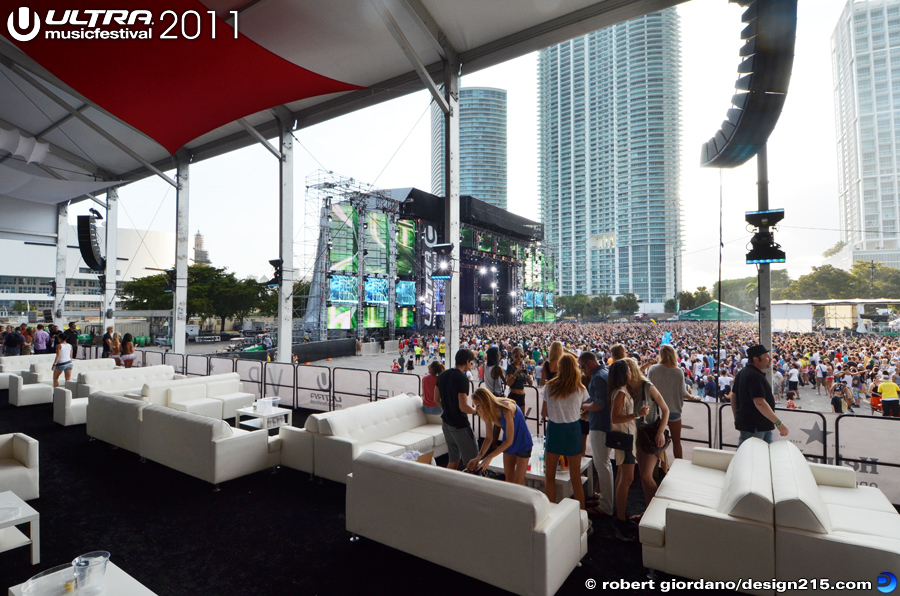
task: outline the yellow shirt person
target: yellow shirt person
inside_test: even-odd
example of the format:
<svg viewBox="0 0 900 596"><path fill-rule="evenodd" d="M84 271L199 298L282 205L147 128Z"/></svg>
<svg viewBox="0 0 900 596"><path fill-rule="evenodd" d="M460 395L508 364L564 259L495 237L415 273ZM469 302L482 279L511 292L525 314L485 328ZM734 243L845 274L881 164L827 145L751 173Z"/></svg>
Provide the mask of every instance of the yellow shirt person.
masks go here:
<svg viewBox="0 0 900 596"><path fill-rule="evenodd" d="M883 400L888 399L898 399L898 391L900 391L900 386L893 382L889 381L886 381L881 383L878 387L877 391L881 394Z"/></svg>

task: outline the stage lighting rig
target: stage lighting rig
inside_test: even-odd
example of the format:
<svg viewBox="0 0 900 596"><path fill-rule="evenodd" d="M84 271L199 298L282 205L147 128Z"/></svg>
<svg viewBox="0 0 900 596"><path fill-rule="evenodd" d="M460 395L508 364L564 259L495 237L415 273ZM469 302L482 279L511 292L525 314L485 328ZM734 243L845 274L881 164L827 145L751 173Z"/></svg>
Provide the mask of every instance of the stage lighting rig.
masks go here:
<svg viewBox="0 0 900 596"><path fill-rule="evenodd" d="M274 275L272 279L268 281L266 285L270 288L280 287L282 283L283 277L283 259L274 259L269 261L270 265L274 268Z"/></svg>
<svg viewBox="0 0 900 596"><path fill-rule="evenodd" d="M784 209L750 212L745 213L745 220L757 230L750 241L751 249L746 256L746 264L782 263L786 262L786 256L780 245L774 241L774 236L768 227L784 219Z"/></svg>

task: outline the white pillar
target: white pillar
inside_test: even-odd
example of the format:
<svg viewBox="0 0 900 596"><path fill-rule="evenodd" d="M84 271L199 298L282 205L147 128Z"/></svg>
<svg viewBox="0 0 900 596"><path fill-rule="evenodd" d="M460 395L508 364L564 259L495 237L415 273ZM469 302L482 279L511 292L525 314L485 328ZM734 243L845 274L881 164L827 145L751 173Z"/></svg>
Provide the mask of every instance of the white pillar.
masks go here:
<svg viewBox="0 0 900 596"><path fill-rule="evenodd" d="M60 329L64 329L68 318L63 314L65 306L67 271L68 232L69 228L68 217L68 205L62 202L58 207L57 250L55 275L56 289L56 295L54 299L53 316L54 322Z"/></svg>
<svg viewBox="0 0 900 596"><path fill-rule="evenodd" d="M189 222L189 175L190 161L189 156L182 154L176 155L177 163L176 225L176 254L175 258L176 286L173 296L172 341L172 351L181 354L185 354L187 305L187 293Z"/></svg>
<svg viewBox="0 0 900 596"><path fill-rule="evenodd" d="M449 284L445 285L446 290L445 303L445 331L447 346L447 357L448 367L453 365L453 359L460 346L459 334L460 320L460 264L459 171L459 111L458 107L459 85L458 64L448 61L444 61L444 95L450 110L444 115L445 129L444 147L445 163L445 241L453 244L451 259L452 272Z"/></svg>
<svg viewBox="0 0 900 596"><path fill-rule="evenodd" d="M276 361L284 363L291 363L293 336L293 301L294 269L293 246L293 221L294 217L293 200L293 116L288 110L281 108L277 113L279 124L280 149L279 178L279 257L283 262L283 274L278 299L278 343Z"/></svg>
<svg viewBox="0 0 900 596"><path fill-rule="evenodd" d="M111 188L107 191L106 198L107 207L106 212L106 287L103 293L103 321L102 330L104 334L107 327L115 325L115 316L106 316L111 311L115 312L116 306L117 276L117 267L118 197L117 188Z"/></svg>

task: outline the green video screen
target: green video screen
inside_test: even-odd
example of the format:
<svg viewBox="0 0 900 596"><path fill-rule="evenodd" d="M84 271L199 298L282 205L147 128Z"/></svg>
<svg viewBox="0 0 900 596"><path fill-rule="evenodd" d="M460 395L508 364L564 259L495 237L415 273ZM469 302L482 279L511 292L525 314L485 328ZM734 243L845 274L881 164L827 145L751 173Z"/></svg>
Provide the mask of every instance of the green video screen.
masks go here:
<svg viewBox="0 0 900 596"><path fill-rule="evenodd" d="M415 311L411 308L397 308L395 312L395 327L400 328L409 328L414 327Z"/></svg>
<svg viewBox="0 0 900 596"><path fill-rule="evenodd" d="M399 220L396 229L397 239L397 275L413 275L416 267L416 223L410 220Z"/></svg>
<svg viewBox="0 0 900 596"><path fill-rule="evenodd" d="M464 248L474 249L475 247L474 233L472 229L461 229L461 247Z"/></svg>
<svg viewBox="0 0 900 596"><path fill-rule="evenodd" d="M388 221L386 213L376 212L366 214L366 252L365 256L366 268L366 273L373 274L387 274L389 247Z"/></svg>
<svg viewBox="0 0 900 596"><path fill-rule="evenodd" d="M523 322L528 323L535 323L535 310L532 308L525 308L523 311Z"/></svg>
<svg viewBox="0 0 900 596"><path fill-rule="evenodd" d="M357 310L357 306L329 306L327 312L327 329L335 329L350 330L357 328L357 320L356 316Z"/></svg>
<svg viewBox="0 0 900 596"><path fill-rule="evenodd" d="M482 233L477 235L478 245L478 250L485 252L493 252L493 236L489 234Z"/></svg>
<svg viewBox="0 0 900 596"><path fill-rule="evenodd" d="M331 211L331 220L329 224L331 241L329 265L331 271L354 273L358 271L358 262L356 256L358 252L357 231L357 212L355 207L348 205L334 204Z"/></svg>
<svg viewBox="0 0 900 596"><path fill-rule="evenodd" d="M366 306L364 313L363 326L366 328L383 328L387 326L386 317L387 308L382 306Z"/></svg>

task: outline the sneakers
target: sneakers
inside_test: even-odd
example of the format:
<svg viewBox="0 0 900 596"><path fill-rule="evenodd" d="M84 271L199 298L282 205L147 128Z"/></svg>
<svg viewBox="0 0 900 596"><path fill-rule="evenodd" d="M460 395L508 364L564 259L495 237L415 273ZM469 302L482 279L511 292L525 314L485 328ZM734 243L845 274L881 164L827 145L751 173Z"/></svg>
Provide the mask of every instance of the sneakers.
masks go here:
<svg viewBox="0 0 900 596"><path fill-rule="evenodd" d="M614 532L617 539L622 541L629 542L637 540L637 527L632 523L615 518L613 521Z"/></svg>

